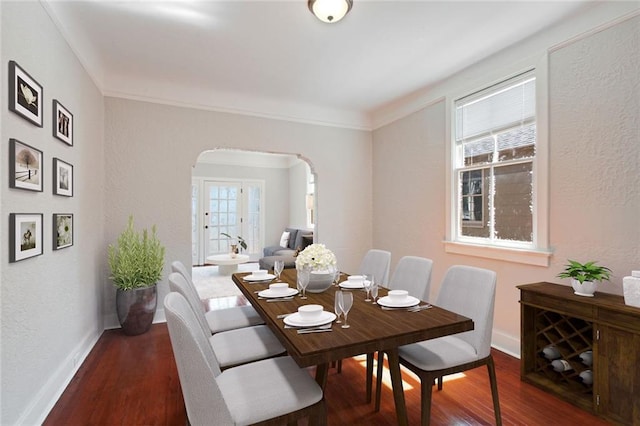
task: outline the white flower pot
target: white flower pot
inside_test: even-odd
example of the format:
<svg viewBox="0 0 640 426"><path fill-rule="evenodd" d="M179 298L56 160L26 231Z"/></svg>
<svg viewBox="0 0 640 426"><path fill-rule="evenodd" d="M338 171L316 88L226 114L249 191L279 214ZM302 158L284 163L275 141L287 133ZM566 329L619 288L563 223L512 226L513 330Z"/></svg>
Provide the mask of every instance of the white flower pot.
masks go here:
<svg viewBox="0 0 640 426"><path fill-rule="evenodd" d="M310 293L320 293L325 291L331 287L333 280L334 275L332 272L320 271L311 271L310 276L309 283L307 287L306 291Z"/></svg>
<svg viewBox="0 0 640 426"><path fill-rule="evenodd" d="M626 277L623 278L623 288L624 300L626 305L640 308L640 271L633 271L632 276Z"/></svg>
<svg viewBox="0 0 640 426"><path fill-rule="evenodd" d="M594 297L594 295L596 288L596 281L585 281L581 284L578 280L572 279L571 284L572 282L572 287L574 291L574 294L582 296L590 297Z"/></svg>

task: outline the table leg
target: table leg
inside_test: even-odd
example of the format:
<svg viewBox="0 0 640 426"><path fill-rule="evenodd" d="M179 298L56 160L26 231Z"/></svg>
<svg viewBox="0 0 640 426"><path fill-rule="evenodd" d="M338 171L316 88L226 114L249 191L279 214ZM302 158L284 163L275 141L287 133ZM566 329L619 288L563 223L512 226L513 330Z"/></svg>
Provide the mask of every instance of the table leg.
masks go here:
<svg viewBox="0 0 640 426"><path fill-rule="evenodd" d="M399 360L398 349L394 348L386 351L388 358L389 367L396 411L398 425L403 426L408 425L408 420L404 396Z"/></svg>
<svg viewBox="0 0 640 426"><path fill-rule="evenodd" d="M232 264L234 265L219 265L219 274L222 275L230 275L238 270L238 265L236 264Z"/></svg>
<svg viewBox="0 0 640 426"><path fill-rule="evenodd" d="M329 367L329 363L325 363L317 365L316 370L316 381L319 385L324 392L324 390L327 382Z"/></svg>

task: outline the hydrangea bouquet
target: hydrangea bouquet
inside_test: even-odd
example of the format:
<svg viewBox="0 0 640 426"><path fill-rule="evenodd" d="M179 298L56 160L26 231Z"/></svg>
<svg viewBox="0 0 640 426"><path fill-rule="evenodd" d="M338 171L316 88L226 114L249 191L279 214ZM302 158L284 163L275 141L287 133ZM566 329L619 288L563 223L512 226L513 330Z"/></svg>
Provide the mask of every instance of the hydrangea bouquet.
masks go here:
<svg viewBox="0 0 640 426"><path fill-rule="evenodd" d="M326 248L324 244L315 243L308 246L296 256L295 264L297 269L302 269L306 268L318 271L330 271L335 269L337 262L335 255L332 251Z"/></svg>

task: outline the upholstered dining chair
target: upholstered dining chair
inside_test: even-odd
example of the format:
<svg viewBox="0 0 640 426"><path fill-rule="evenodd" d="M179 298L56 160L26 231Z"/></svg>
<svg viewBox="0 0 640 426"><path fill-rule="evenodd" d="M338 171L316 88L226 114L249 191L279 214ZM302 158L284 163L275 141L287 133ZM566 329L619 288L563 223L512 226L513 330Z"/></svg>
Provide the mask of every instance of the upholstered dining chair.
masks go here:
<svg viewBox="0 0 640 426"><path fill-rule="evenodd" d="M388 286L389 289L398 289L407 290L409 295L417 298L423 301L429 301L431 277L433 262L431 259L415 256L404 256L399 261L395 269ZM376 411L379 411L380 399L380 389L383 371L384 353L380 350L377 355L377 366ZM373 374L373 354L367 354L367 383L366 390L367 402L371 402Z"/></svg>
<svg viewBox="0 0 640 426"><path fill-rule="evenodd" d="M264 324L264 322L255 309L251 306L243 306L220 309L205 312L203 306L199 303L199 308L204 314L207 323L208 323L212 333L256 325ZM172 272L176 272L181 274L192 288L198 299L197 290L187 269L183 263L179 261L173 261L171 265Z"/></svg>
<svg viewBox="0 0 640 426"><path fill-rule="evenodd" d="M362 260L358 272L360 274L370 274L374 276L376 283L386 286L388 282L391 258L391 253L388 251L377 249L370 249L365 255Z"/></svg>
<svg viewBox="0 0 640 426"><path fill-rule="evenodd" d="M194 314L203 332L207 335L221 369L258 360L277 356L284 353L285 349L266 325L258 325L219 332L212 335L209 327L202 311L199 307L199 299L185 278L179 273L173 273L169 274L169 286L172 292L180 293L186 299Z"/></svg>
<svg viewBox="0 0 640 426"><path fill-rule="evenodd" d="M438 380L438 389L442 390L442 380L443 376L469 370L483 365L487 366L490 381L496 424L501 426L501 417L494 363L490 350L496 287L496 272L484 269L459 265L448 268L436 301L437 306L470 318L474 321L474 330L399 347L400 362L420 377L421 383L422 412L421 425L428 425L430 420L432 388L434 381Z"/></svg>
<svg viewBox="0 0 640 426"><path fill-rule="evenodd" d="M306 370L298 367L294 360L287 356L258 361L222 371L204 332L187 300L180 293L172 292L167 295L164 301L165 313L183 395L189 424L194 425L214 425L283 424L294 422L300 418L309 417L326 426L326 408L322 390Z"/></svg>

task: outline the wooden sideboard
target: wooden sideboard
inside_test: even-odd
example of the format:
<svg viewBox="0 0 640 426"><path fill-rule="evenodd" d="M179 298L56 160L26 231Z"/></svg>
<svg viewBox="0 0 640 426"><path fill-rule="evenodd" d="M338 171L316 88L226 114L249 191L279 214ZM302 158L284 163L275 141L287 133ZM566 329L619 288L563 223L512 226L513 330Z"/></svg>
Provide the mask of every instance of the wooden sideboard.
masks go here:
<svg viewBox="0 0 640 426"><path fill-rule="evenodd" d="M622 296L597 292L594 297L575 296L571 287L543 282L517 286L521 293L521 379L616 424L640 425L640 309L625 305ZM542 351L552 345L563 360L567 361L568 369L560 372L553 368L551 361ZM586 365L582 358L587 351L592 351L592 365ZM581 376L589 374L586 370L591 370L593 382L588 385Z"/></svg>

